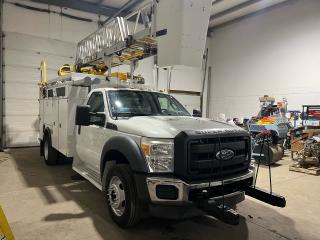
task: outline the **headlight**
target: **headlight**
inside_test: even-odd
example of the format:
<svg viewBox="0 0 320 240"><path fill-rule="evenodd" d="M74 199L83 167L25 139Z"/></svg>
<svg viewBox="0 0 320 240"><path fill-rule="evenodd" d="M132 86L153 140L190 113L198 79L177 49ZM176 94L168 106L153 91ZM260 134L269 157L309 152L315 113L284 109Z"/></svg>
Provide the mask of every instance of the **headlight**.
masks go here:
<svg viewBox="0 0 320 240"><path fill-rule="evenodd" d="M148 166L150 172L173 172L174 168L173 164L174 164L173 160L174 156L174 147L173 140L171 139L159 139L147 138L143 137L141 140L141 148L144 155L147 161Z"/></svg>

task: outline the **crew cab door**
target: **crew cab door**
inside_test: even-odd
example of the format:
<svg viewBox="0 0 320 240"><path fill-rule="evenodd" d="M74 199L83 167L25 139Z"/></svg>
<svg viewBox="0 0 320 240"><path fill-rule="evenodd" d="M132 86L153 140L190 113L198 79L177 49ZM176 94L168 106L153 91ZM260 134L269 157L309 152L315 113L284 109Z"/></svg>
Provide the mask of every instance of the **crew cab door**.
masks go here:
<svg viewBox="0 0 320 240"><path fill-rule="evenodd" d="M76 150L80 161L88 167L95 171L100 172L100 159L103 147L105 143L110 136L110 133L105 127L107 119L100 123L94 121L95 116L91 116L92 120L90 126L78 126L81 128L77 130L76 145ZM106 105L105 97L105 93L101 91L93 91L90 96L86 104L90 106L90 113L97 113L106 115L105 107Z"/></svg>

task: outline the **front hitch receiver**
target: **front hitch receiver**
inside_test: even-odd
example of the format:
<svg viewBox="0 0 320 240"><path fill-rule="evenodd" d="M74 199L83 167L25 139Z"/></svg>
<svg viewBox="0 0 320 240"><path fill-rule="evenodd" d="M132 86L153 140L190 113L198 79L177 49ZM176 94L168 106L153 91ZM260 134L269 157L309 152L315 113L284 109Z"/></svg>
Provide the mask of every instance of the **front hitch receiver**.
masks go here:
<svg viewBox="0 0 320 240"><path fill-rule="evenodd" d="M248 186L245 190L245 194L251 197L266 203L275 206L280 207L282 208L286 206L286 199L282 196L275 193L269 192L266 191L260 188L253 186Z"/></svg>
<svg viewBox="0 0 320 240"><path fill-rule="evenodd" d="M205 212L209 215L214 217L220 220L225 223L233 225L238 225L239 223L239 214L234 210L223 204L218 205L214 204L211 204L207 201L203 200L203 201L198 202L198 208Z"/></svg>

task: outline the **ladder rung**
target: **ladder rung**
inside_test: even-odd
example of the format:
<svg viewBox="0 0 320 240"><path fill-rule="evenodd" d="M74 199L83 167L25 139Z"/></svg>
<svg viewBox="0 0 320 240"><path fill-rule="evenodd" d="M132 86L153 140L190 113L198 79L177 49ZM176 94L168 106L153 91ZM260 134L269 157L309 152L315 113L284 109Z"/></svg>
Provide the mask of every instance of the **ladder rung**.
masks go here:
<svg viewBox="0 0 320 240"><path fill-rule="evenodd" d="M93 64L105 57L110 57L114 58L119 57L118 61L122 57L115 54L115 53L122 52L122 54L135 54L134 51L141 51L148 47L156 47L156 41L152 37L150 25L149 23L138 27L143 29L138 32L136 32L138 24L140 26L139 17L143 14L145 15L148 10L151 13L153 2L151 2L145 5L140 9L126 17L117 17L111 20L105 25L78 43L76 61L76 65L87 65ZM130 46L126 46L127 40L130 40L131 37L132 43ZM135 25L128 21L129 16L131 20L135 20Z"/></svg>

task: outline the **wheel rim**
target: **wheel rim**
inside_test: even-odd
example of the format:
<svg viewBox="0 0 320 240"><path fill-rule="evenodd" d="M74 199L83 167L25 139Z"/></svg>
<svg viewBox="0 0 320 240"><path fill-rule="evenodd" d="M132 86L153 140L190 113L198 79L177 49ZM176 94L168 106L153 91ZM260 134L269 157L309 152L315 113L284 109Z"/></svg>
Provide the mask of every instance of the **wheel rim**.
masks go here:
<svg viewBox="0 0 320 240"><path fill-rule="evenodd" d="M45 141L44 144L44 157L47 162L49 151L49 146L48 141Z"/></svg>
<svg viewBox="0 0 320 240"><path fill-rule="evenodd" d="M126 206L125 197L125 193L124 189L123 184L119 177L115 176L113 176L110 181L109 183L108 190L107 195L108 193L108 201L111 208L114 213L118 216L122 216L125 210L125 204Z"/></svg>

